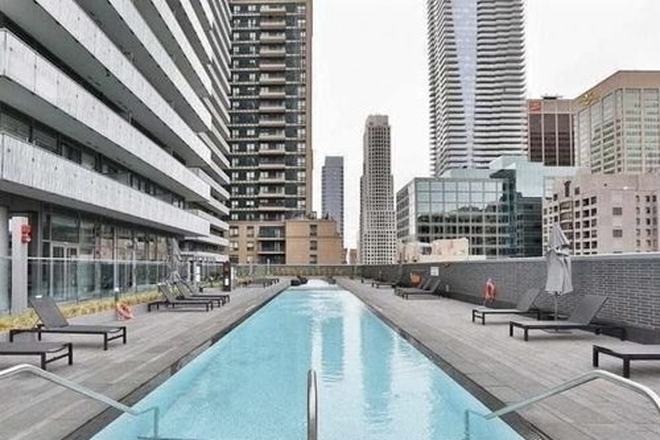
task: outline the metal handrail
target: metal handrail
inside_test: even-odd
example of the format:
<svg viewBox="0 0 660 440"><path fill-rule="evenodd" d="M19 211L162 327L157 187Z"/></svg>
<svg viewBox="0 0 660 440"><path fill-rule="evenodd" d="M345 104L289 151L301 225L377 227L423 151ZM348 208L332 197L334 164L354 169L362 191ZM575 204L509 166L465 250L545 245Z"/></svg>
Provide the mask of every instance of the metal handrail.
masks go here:
<svg viewBox="0 0 660 440"><path fill-rule="evenodd" d="M484 416L488 420L508 414L563 392L577 387L597 379L602 379L631 390L648 398L653 404L660 415L660 396L648 387L633 381L603 370L594 370L546 391L538 395L518 403L512 404Z"/></svg>
<svg viewBox="0 0 660 440"><path fill-rule="evenodd" d="M29 373L40 377L50 382L82 395L93 400L103 403L118 410L136 417L150 412L154 412L154 437L158 437L159 433L159 408L153 407L147 409L143 411L137 411L130 407L76 383L43 370L35 366L27 364L20 364L0 371L0 379L21 373Z"/></svg>
<svg viewBox="0 0 660 440"><path fill-rule="evenodd" d="M308 371L307 396L307 416L308 440L317 440L318 436L318 410L317 387L317 378L316 373L313 369Z"/></svg>

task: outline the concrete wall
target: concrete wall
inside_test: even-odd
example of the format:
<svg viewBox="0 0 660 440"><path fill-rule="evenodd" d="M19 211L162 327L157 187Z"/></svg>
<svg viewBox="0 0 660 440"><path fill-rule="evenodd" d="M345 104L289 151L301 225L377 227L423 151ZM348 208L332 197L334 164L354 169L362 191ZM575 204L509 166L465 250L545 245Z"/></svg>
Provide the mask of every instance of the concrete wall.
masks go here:
<svg viewBox="0 0 660 440"><path fill-rule="evenodd" d="M569 314L582 294L606 295L610 297L598 316L598 320L622 323L628 328L628 338L639 342L660 343L660 253L647 254L607 255L572 258L574 293L559 299L559 311L564 314ZM438 267L440 275L451 296L476 303L482 302L486 280L491 277L498 287L498 300L502 305L515 304L522 293L529 288L544 288L546 279L545 258L530 258L471 262L459 262L444 264L419 264L402 266L406 277L413 269L428 272L432 266ZM396 274L397 266L361 266L359 273L367 277L375 276L380 270L385 274ZM553 297L544 293L537 300L536 306L549 310L553 309Z"/></svg>

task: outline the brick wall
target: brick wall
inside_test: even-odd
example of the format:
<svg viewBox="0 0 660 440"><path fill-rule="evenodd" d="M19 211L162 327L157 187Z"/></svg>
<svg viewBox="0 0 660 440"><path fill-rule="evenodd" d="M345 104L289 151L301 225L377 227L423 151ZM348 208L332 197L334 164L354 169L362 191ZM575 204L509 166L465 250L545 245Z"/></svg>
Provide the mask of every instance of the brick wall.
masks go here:
<svg viewBox="0 0 660 440"><path fill-rule="evenodd" d="M660 254L639 254L635 255L617 255L578 257L572 258L574 293L559 298L559 312L568 315L582 294L608 295L609 299L598 316L599 320L626 324L629 339L647 343L660 343ZM450 295L459 299L477 303L481 302L486 281L490 276L498 287L498 301L500 305L513 305L527 288L545 287L546 266L544 258L462 262L443 264L416 264L402 266L406 277L412 271L429 272L431 266L438 266L440 275ZM373 277L380 272L387 275L397 273L399 266L361 266L360 273L366 277ZM550 310L554 307L553 297L543 292L537 300L536 306Z"/></svg>

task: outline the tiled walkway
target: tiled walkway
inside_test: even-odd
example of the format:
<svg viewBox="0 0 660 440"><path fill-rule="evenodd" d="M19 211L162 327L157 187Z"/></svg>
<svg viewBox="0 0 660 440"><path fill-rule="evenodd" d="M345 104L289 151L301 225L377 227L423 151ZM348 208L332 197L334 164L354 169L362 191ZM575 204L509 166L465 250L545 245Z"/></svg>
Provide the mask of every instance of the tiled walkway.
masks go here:
<svg viewBox="0 0 660 440"><path fill-rule="evenodd" d="M232 301L227 305L208 313L201 311L162 311L139 315L133 320L128 322L128 345L122 345L120 341L111 341L109 350L104 353L100 337L59 335L45 336L44 340L72 340L74 344L74 365L70 367L64 361L49 363L49 371L81 384L116 399L122 398L169 367L205 342L237 321L286 287L287 283L281 283L266 289L259 288L239 289L232 293ZM18 376L0 381L0 440L57 440L63 438L93 417L107 408L35 377ZM0 357L0 370L25 361L35 365L38 358Z"/></svg>
<svg viewBox="0 0 660 440"><path fill-rule="evenodd" d="M508 337L508 317L492 317L486 326L472 323L469 315L473 305L449 299L428 299L404 300L394 295L391 289L375 289L357 280L339 279L340 285L351 291L445 360L504 402L517 402L593 369L591 365L591 350L594 343L616 346L629 343L612 338L579 331L559 335L538 331L530 333L530 342L524 342L520 336ZM660 440L660 417L648 401L633 392L600 381L591 383L578 390L573 390L521 411L521 415L556 440ZM632 364L632 379L648 386L660 394L660 362L637 362ZM613 358L601 357L601 368L620 374L622 362Z"/></svg>

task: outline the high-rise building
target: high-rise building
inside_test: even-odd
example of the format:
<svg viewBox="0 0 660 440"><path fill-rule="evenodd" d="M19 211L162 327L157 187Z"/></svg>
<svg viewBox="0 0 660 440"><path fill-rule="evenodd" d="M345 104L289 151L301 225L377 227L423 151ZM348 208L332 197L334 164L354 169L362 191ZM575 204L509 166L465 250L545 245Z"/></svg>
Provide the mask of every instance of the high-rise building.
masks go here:
<svg viewBox="0 0 660 440"><path fill-rule="evenodd" d="M486 168L491 161L504 154L522 154L526 146L524 18L523 0L428 0L428 27L431 175L439 176L448 169L463 168Z"/></svg>
<svg viewBox="0 0 660 440"><path fill-rule="evenodd" d="M574 100L577 165L587 168L593 173L617 174L628 173L638 174L660 171L660 71L618 71Z"/></svg>
<svg viewBox="0 0 660 440"><path fill-rule="evenodd" d="M469 255L491 258L539 256L543 254L542 239L542 206L544 198L549 195L554 177L572 177L577 170L572 167L547 167L542 164L530 162L525 156L502 156L491 163L489 169L462 169L450 170L438 178L415 178L397 193L397 234L399 242L410 243L418 242L432 244L437 240L469 239Z"/></svg>
<svg viewBox="0 0 660 440"><path fill-rule="evenodd" d="M546 246L554 223L558 222L571 243L571 254L578 255L647 252L658 252L658 244L658 197L660 193L660 179L653 174L632 175L591 174L587 172L582 172L569 179L557 179L554 184L551 197L544 205L544 239Z"/></svg>
<svg viewBox="0 0 660 440"><path fill-rule="evenodd" d="M344 236L344 160L343 156L326 156L325 163L322 169L322 216L334 219L337 223L337 231L340 235Z"/></svg>
<svg viewBox="0 0 660 440"><path fill-rule="evenodd" d="M572 101L553 97L545 97L541 99L535 99L527 101L528 121L528 156L531 162L540 162L547 166L573 166L575 162L575 149L573 121Z"/></svg>
<svg viewBox="0 0 660 440"><path fill-rule="evenodd" d="M232 225L247 224L257 228L260 222L278 222L307 215L312 210L312 74L312 0L230 0L233 16L231 103L231 210L230 221ZM258 262L284 258L284 249L280 255L261 255ZM238 261L236 252L231 252L232 260Z"/></svg>
<svg viewBox="0 0 660 440"><path fill-rule="evenodd" d="M64 301L111 294L114 289L131 290L154 284L166 277L172 253L193 260L227 260L227 224L219 218L228 215L228 105L228 66L230 11L226 0L193 3L191 8L182 8L182 2L99 2L91 0L34 1L0 1L0 137L2 170L0 176L0 232L6 239L8 218L19 216L31 224L32 238L27 251L35 265L29 272L29 295L48 295ZM5 290L0 287L0 311L6 307ZM0 249L0 257L7 256L7 249Z"/></svg>
<svg viewBox="0 0 660 440"><path fill-rule="evenodd" d="M360 182L361 195L360 200L360 223L359 256L360 264L390 264L394 262L396 254L396 227L393 194L393 178L391 172L391 129L387 116L377 115L368 117L365 126L363 145L363 172Z"/></svg>

